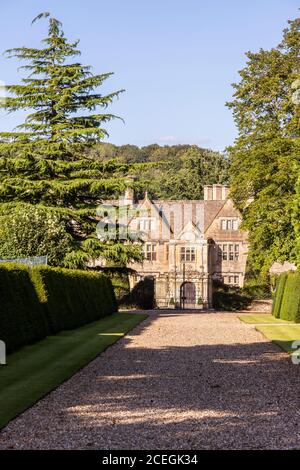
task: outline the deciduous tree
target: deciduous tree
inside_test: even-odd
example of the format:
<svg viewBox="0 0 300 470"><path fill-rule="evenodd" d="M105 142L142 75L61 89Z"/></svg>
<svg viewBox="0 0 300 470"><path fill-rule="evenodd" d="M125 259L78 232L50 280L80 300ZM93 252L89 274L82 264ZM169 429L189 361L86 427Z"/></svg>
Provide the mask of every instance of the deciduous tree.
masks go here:
<svg viewBox="0 0 300 470"><path fill-rule="evenodd" d="M239 133L234 145L228 149L231 162L231 193L237 206L243 213L243 227L249 231L250 249L249 263L252 273L265 275L273 261L295 260L295 234L292 221L292 210L295 200L295 188L299 166L299 118L292 100L292 84L299 75L300 30L300 18L289 22L288 28L284 30L282 42L271 50L261 50L257 53L247 52L247 65L240 72L241 81L234 85L234 100L227 105L232 109Z"/></svg>

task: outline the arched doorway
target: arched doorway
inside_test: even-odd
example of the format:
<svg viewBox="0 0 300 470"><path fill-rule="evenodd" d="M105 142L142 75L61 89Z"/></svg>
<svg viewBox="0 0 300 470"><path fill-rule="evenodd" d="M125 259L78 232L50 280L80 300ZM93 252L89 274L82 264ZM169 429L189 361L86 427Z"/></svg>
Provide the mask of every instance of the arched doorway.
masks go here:
<svg viewBox="0 0 300 470"><path fill-rule="evenodd" d="M195 308L196 298L196 291L194 283L190 282L185 282L181 285L180 290L180 304L181 308L188 308Z"/></svg>

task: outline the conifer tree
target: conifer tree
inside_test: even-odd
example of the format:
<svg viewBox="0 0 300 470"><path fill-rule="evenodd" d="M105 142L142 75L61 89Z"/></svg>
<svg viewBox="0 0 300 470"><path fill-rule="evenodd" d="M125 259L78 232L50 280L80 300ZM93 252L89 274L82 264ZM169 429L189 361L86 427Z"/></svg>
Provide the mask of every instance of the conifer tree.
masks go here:
<svg viewBox="0 0 300 470"><path fill-rule="evenodd" d="M11 209L18 205L22 205L22 210L26 211L26 205L34 205L54 212L61 217L73 239L73 251L67 255L65 262L68 267L83 266L88 258L100 255L115 261L121 258L123 262L140 257L138 248L129 244L124 245L116 240L101 244L96 236L96 208L101 200L118 195L126 186L126 175L134 168L116 160L100 161L89 159L87 149L104 138L107 134L104 124L117 117L105 110L123 90L116 91L106 95L99 93L99 87L113 74L109 73L93 75L90 68L73 59L79 55L78 42L69 42L63 33L61 23L48 13L41 13L33 22L41 18L47 18L49 23L48 32L41 48L24 47L7 50L8 57L15 58L24 62L20 69L28 75L19 84L6 86L7 99L0 104L1 108L11 113L21 110L29 113L24 122L11 132L0 132L0 207L2 214L9 213Z"/></svg>

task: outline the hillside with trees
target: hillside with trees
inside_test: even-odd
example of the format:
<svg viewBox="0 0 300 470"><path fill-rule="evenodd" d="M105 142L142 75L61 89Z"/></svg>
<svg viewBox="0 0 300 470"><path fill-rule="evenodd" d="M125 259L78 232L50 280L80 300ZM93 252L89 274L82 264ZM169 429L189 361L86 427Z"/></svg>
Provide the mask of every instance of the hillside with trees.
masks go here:
<svg viewBox="0 0 300 470"><path fill-rule="evenodd" d="M89 156L96 160L105 161L113 159L121 162L125 164L146 164L142 173L138 172L132 175L137 179L135 185L138 196L142 197L146 189L152 198L171 199L203 199L203 185L217 183L227 184L229 181L229 162L227 157L221 153L216 151L201 148L195 145L187 145L161 146L157 144L153 144L146 146L140 148L134 145L130 145L116 146L110 143L102 143L94 146L89 151Z"/></svg>

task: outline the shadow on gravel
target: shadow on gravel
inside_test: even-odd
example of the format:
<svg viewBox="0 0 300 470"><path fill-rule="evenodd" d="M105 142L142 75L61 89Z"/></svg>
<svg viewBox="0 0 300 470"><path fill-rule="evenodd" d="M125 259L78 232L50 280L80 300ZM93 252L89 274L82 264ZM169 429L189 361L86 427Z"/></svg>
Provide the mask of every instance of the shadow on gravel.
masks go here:
<svg viewBox="0 0 300 470"><path fill-rule="evenodd" d="M293 365L287 356L268 341L249 344L222 344L185 347L142 348L130 346L130 338L126 338L107 351L95 368L93 382L89 390L83 376L77 376L77 388L73 377L74 387L72 396L56 403L54 394L48 397L48 408L53 410L53 427L38 434L38 448L45 448L49 438L54 440L53 448L119 449L237 449L300 448L299 414L300 366ZM143 329L147 329L158 316L151 316L130 335L140 334ZM165 311L155 313L166 315Z"/></svg>
<svg viewBox="0 0 300 470"><path fill-rule="evenodd" d="M112 449L174 449L287 448L300 448L299 411L300 369L296 366L272 344L266 341L261 343L224 345L201 345L193 347L167 347L160 349L127 348L123 356L119 353L117 362L113 357L108 370L102 370L98 377L97 394L79 396L76 401L79 406L86 402L87 408L81 407L80 412L70 411L78 426L87 426L94 437L89 445L95 448L105 448L107 435ZM141 328L147 328L156 317L150 317ZM159 311L158 316L167 314ZM123 345L130 341L125 339Z"/></svg>

